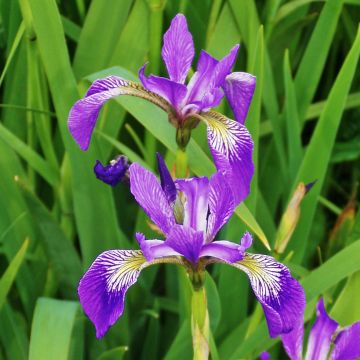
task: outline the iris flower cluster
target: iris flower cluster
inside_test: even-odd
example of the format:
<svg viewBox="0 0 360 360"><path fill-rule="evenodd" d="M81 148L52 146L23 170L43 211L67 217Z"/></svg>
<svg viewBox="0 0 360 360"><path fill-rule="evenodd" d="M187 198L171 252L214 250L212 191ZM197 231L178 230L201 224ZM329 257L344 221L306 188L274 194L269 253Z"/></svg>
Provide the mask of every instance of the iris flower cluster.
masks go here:
<svg viewBox="0 0 360 360"><path fill-rule="evenodd" d="M253 144L251 137L244 124L255 88L255 76L241 72L232 72L239 46L234 46L228 55L218 61L202 49L196 71L187 84L185 83L195 54L193 40L184 15L178 14L172 21L170 27L164 36L162 56L170 78L145 74L146 64L139 70L140 84L115 76L97 80L91 85L85 97L76 102L69 114L68 126L73 137L83 151L87 149L100 111L105 102L119 95L129 95L148 100L167 112L169 120L176 128L176 139L180 149L184 149L189 141L192 129L202 122L207 126L208 143L217 171L210 177L196 177L181 179L173 179L161 156L157 154L159 177L136 163L129 164L126 157L120 156L105 167L98 161L94 169L96 177L114 187L119 181L126 180L135 199L163 235L161 239L146 239L143 233L134 234L141 250L108 250L98 256L80 281L78 292L83 309L95 326L97 338L101 338L123 313L126 292L137 280L142 270L150 266L162 263L176 264L185 267L194 287L203 285L202 280L207 266L216 263L226 264L246 272L255 296L262 306L271 337L281 336L286 350L292 359L300 359L302 350L303 316L305 305L304 291L287 267L268 255L247 253L253 239L249 233L245 233L238 244L230 241L215 239L218 233L231 217L235 208L249 194L254 168L252 160ZM309 348L319 347L313 354L320 354L323 345L313 345L316 334L325 329L328 341L336 328L333 320L329 320L320 302L318 309L320 316L310 336ZM235 121L210 109L218 105L225 96L233 112ZM338 344L345 342L350 333L359 332L357 324L357 329L340 332L336 339ZM336 346L332 353L337 353L340 345ZM314 355L311 359L321 359ZM338 356L333 359L346 359Z"/></svg>

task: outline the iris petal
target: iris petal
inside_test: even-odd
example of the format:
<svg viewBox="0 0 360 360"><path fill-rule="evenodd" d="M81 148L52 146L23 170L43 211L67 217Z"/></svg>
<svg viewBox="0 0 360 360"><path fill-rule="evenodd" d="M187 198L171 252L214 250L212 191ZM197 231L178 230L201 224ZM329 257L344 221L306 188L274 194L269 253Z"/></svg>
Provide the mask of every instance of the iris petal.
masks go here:
<svg viewBox="0 0 360 360"><path fill-rule="evenodd" d="M134 163L129 167L130 181L130 189L136 200L141 206L153 222L154 222L166 235L175 223L174 215L172 209L169 204L165 194L154 174L140 166L139 164Z"/></svg>
<svg viewBox="0 0 360 360"><path fill-rule="evenodd" d="M171 204L175 202L177 193L175 184L163 159L160 154L161 153L157 153L157 161L159 173L160 174L161 186L168 200L169 204Z"/></svg>
<svg viewBox="0 0 360 360"><path fill-rule="evenodd" d="M84 98L76 102L70 111L68 119L68 127L71 134L82 150L87 150L91 139L92 133L94 128L100 111L105 102L119 95L125 95L136 96L147 100L155 104L167 112L171 114L171 105L164 99L158 95L147 90L140 85L130 81L114 76L110 76L105 78L97 80L92 84Z"/></svg>
<svg viewBox="0 0 360 360"><path fill-rule="evenodd" d="M330 356L330 360L341 360L358 359L360 356L360 322L356 322L350 326L340 331L335 340L335 344L332 352Z"/></svg>
<svg viewBox="0 0 360 360"><path fill-rule="evenodd" d="M297 281L292 277L288 268L280 263L276 262L274 258L265 255L245 253L243 260L231 265L245 272L248 276L255 295L261 304L263 308L271 337L275 337L281 334L289 333L297 325L299 318L305 305L305 297L303 289Z"/></svg>
<svg viewBox="0 0 360 360"><path fill-rule="evenodd" d="M129 287L135 283L141 271L145 265L146 261L141 251L135 250L113 250L104 252L98 256L81 280L78 288L78 292L81 304L86 314L94 324L96 328L96 337L101 338L123 313L124 307L125 294Z"/></svg>
<svg viewBox="0 0 360 360"><path fill-rule="evenodd" d="M208 139L209 146L216 166L219 171L223 172L230 187L234 195L235 205L239 204L249 193L251 180L254 172L254 165L252 160L253 146L253 142L250 134L245 126L218 113L212 111L200 114L200 118L207 123Z"/></svg>
<svg viewBox="0 0 360 360"><path fill-rule="evenodd" d="M291 360L302 360L303 345L304 327L303 323L304 319L303 320L304 307L302 310L302 314L300 314L293 330L290 332L281 336L282 343L284 348L286 352L289 356Z"/></svg>
<svg viewBox="0 0 360 360"><path fill-rule="evenodd" d="M186 18L183 14L178 14L173 19L169 28L165 34L163 40L162 57L166 65L170 79L176 82L183 84L185 80L193 59L195 51L192 36L188 29Z"/></svg>

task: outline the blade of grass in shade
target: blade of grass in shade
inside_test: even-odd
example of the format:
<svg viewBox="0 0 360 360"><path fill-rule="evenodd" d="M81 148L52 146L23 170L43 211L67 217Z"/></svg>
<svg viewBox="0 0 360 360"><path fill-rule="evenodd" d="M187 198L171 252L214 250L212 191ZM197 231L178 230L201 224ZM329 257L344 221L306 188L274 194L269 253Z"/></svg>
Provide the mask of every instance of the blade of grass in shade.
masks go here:
<svg viewBox="0 0 360 360"><path fill-rule="evenodd" d="M302 59L295 78L295 85L300 123L304 122L305 115L314 95L319 82L330 47L331 46L341 11L343 2L342 0L328 0L325 3L320 16L313 31L312 35Z"/></svg>
<svg viewBox="0 0 360 360"><path fill-rule="evenodd" d="M309 320L313 313L314 307L314 301L326 291L354 272L360 270L360 239L339 252L330 259L309 274L301 283L305 290L307 302L309 304L305 313L305 320ZM259 353L265 350L280 339L275 340L270 343L266 344L269 337L267 327L264 320L255 332L248 338L243 341L238 347L234 349L229 359L233 360L248 356L255 351ZM220 348L220 357L222 354L222 345ZM239 332L236 328L233 332ZM223 344L227 343L225 338ZM228 336L232 336L232 333Z"/></svg>
<svg viewBox="0 0 360 360"><path fill-rule="evenodd" d="M57 300L48 298L39 298L35 308L31 329L29 356L29 360L47 359L58 360L65 360L69 358L72 338L72 332L79 306L77 302L61 300Z"/></svg>
<svg viewBox="0 0 360 360"><path fill-rule="evenodd" d="M162 143L175 155L178 148L175 141L175 128L170 125L164 112L148 102L132 97L120 96L115 99ZM190 169L198 176L211 176L215 170L212 162L195 141L191 139L187 149L188 156ZM235 212L240 219L257 235L267 248L269 248L267 239L254 217L247 207L242 203L237 208ZM136 77L128 71L118 67L114 67L91 75L85 79L92 81L96 79L110 75L116 75L130 80L137 81ZM156 126L152 125L156 122Z"/></svg>
<svg viewBox="0 0 360 360"><path fill-rule="evenodd" d="M0 138L4 141L24 159L27 163L30 166L44 178L50 185L55 186L59 183L60 176L56 168L55 168L48 163L30 147L18 138L10 131L7 128L0 124Z"/></svg>
<svg viewBox="0 0 360 360"><path fill-rule="evenodd" d="M98 360L122 360L128 350L128 347L124 346L120 346L106 351L101 354L97 359Z"/></svg>
<svg viewBox="0 0 360 360"><path fill-rule="evenodd" d="M82 29L75 23L69 19L63 16L61 16L61 18L64 29L65 34L72 40L76 42L78 42L80 37L81 31Z"/></svg>
<svg viewBox="0 0 360 360"><path fill-rule="evenodd" d="M99 253L106 249L124 247L127 242L126 237L122 234L117 222L115 208L110 187L105 187L93 176L93 167L96 159L100 158L97 149L96 139L93 139L93 144L87 152L81 152L71 137L67 128L68 111L78 98L75 81L70 64L60 17L55 1L51 0L44 3L39 0L29 0L34 27L37 37L36 39L49 84L56 112L58 116L58 124L65 147L69 156L72 175L72 185L75 215L80 240L80 244L85 265L89 264ZM62 171L70 171L69 167ZM56 53L52 50L56 48Z"/></svg>
<svg viewBox="0 0 360 360"><path fill-rule="evenodd" d="M164 360L176 360L181 358L186 359L192 359L192 348L191 339L190 324L189 320L185 320L180 326L176 336L170 347L170 348L164 357Z"/></svg>
<svg viewBox="0 0 360 360"><path fill-rule="evenodd" d="M339 125L344 108L346 97L350 89L353 77L357 68L360 50L360 27L352 47L347 56L331 90L325 107L320 117L305 154L296 178L294 182L294 186L301 181L308 183L317 179L317 183L304 200L302 207L302 215L295 231L289 245L289 249L295 251L294 258L300 261L304 255L310 230L313 220L317 204L317 200L322 188L329 163L332 150Z"/></svg>
<svg viewBox="0 0 360 360"><path fill-rule="evenodd" d="M32 192L19 182L19 187L28 206L29 210L29 214L40 230L41 236L49 261L53 266L59 282L60 292L67 298L72 299L76 297L76 290L79 279L82 273L82 268L80 260L75 248L68 238L65 235L55 220L41 202Z"/></svg>
<svg viewBox="0 0 360 360"><path fill-rule="evenodd" d="M6 298L17 275L19 269L24 259L29 243L28 239L26 239L21 247L9 265L0 279L0 310L5 302Z"/></svg>
<svg viewBox="0 0 360 360"><path fill-rule="evenodd" d="M254 52L255 52L254 63L250 65L249 72L256 76L256 87L249 111L246 121L246 125L252 136L254 144L253 160L254 162L254 175L251 182L251 188L249 197L246 199L246 203L249 209L252 213L256 214L257 195L258 187L259 139L259 131L261 115L261 109L263 92L264 72L264 37L263 28L261 25L257 33L256 46Z"/></svg>
<svg viewBox="0 0 360 360"><path fill-rule="evenodd" d="M286 50L284 57L283 69L285 86L285 117L287 140L288 166L289 171L290 179L293 179L300 164L302 156L301 137L297 107L296 100L296 96L295 89L291 74L291 70L289 58L289 52L290 51Z"/></svg>

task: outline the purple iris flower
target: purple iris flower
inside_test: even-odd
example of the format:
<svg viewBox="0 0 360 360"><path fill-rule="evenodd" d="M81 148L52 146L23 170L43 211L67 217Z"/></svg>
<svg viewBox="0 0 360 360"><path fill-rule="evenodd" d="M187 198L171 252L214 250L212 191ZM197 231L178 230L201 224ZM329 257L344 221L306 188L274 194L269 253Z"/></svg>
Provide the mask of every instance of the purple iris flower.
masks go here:
<svg viewBox="0 0 360 360"><path fill-rule="evenodd" d="M360 322L356 322L349 326L344 328L340 328L337 322L328 316L325 307L322 297L317 304L317 318L311 330L308 341L307 350L305 360L354 360L360 358ZM282 337L283 346L291 360L301 360L303 351L303 338L304 332L303 317L301 317L292 332ZM260 355L261 360L266 360L270 359L270 355L265 352Z"/></svg>
<svg viewBox="0 0 360 360"><path fill-rule="evenodd" d="M115 160L111 160L109 165L103 166L101 162L97 160L94 168L94 172L97 178L102 181L112 186L112 187L116 186L119 182L124 181L129 167L128 160L126 156L120 155Z"/></svg>
<svg viewBox="0 0 360 360"><path fill-rule="evenodd" d="M186 86L185 81L195 54L192 36L188 29L185 15L179 14L172 21L170 27L163 38L162 56L170 78L159 77L154 75L145 76L145 65L139 70L139 75L142 85L116 76L111 76L97 80L92 84L85 96L74 105L69 114L68 125L70 132L82 150L87 149L101 108L105 102L114 97L121 95L127 95L136 96L152 102L167 112L170 121L177 129L177 141L180 147L184 148L190 139L191 131L200 121L207 125L208 142L215 164L218 170L226 173L227 180L234 190L235 203L239 203L248 195L254 168L252 160L253 143L250 135L244 124L255 88L255 77L247 73L241 72L231 72L235 62L239 45L234 46L228 55L218 61L202 49L199 58L196 71ZM219 113L210 110L219 104L225 95L233 111L235 120L230 119Z"/></svg>
<svg viewBox="0 0 360 360"><path fill-rule="evenodd" d="M80 281L78 291L81 303L87 315L95 325L97 337L102 337L123 313L125 295L128 288L136 282L142 270L149 266L160 263L173 263L184 266L190 274L202 273L207 265L217 262L231 265L243 271L248 275L254 294L263 307L271 337L291 331L297 322L297 317L305 302L304 293L300 285L291 275L287 267L269 256L245 252L251 246L252 240L250 233L245 233L239 244L224 240L215 240L216 235L224 224L228 221L234 211L235 203L231 190L224 180L224 174L218 172L209 179L205 177L172 180L167 168L159 157L160 183L155 175L135 162L129 168L130 191L152 221L164 234L165 240L156 239L148 240L140 233L135 234L141 250L114 250L106 251L99 255Z"/></svg>

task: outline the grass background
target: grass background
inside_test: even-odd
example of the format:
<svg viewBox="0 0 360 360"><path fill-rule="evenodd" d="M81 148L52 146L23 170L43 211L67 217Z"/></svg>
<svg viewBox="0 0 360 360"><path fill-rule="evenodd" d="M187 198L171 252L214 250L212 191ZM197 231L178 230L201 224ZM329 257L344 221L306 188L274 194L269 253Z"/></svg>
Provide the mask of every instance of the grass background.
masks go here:
<svg viewBox="0 0 360 360"><path fill-rule="evenodd" d="M219 59L236 43L242 44L235 70L251 72L257 76L257 88L246 123L254 138L256 171L250 195L221 233L222 238L238 242L246 228L256 236L252 252L268 253L262 243L268 241L271 247L291 234L284 253L271 253L288 265L304 286L308 302L306 317L311 327L316 299L324 295L330 314L343 326L360 319L360 308L357 297L360 292L360 216L357 211L360 145L360 74L357 65L360 51L359 0L294 1L266 0L167 0L57 0L1 0L0 5L1 87L0 124L0 359L159 359L192 358L189 318L189 289L180 270L171 266L146 269L127 296L125 314L101 341L96 340L93 327L82 312L77 299L76 288L80 276L101 251L114 248L135 248L134 231L144 231L148 237L153 236L144 214L131 197L125 185L112 189L95 179L92 169L96 159L106 162L121 153L151 169L155 167L155 151L160 151L172 168L176 153L175 131L160 110L141 100L123 96L107 104L102 112L89 151L81 152L70 136L66 124L69 109L94 79L113 74L136 80L138 68L147 60L153 73L166 75L160 55L163 34L176 12L185 13L195 42L197 59L201 48ZM211 359L252 359L267 348L276 360L284 357L278 341L269 339L261 308L255 301L245 275L227 267L213 266L207 279L211 330ZM194 131L187 150L191 175L210 175L214 170L206 142L205 129L201 126ZM315 179L316 183L301 204L301 214L293 234L288 229L297 222L289 215L279 224L299 182L309 183ZM219 110L233 117L225 100Z"/></svg>

